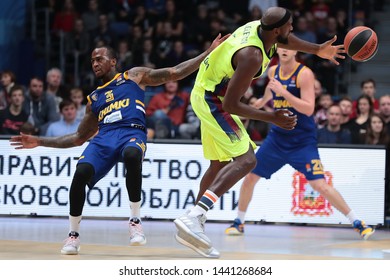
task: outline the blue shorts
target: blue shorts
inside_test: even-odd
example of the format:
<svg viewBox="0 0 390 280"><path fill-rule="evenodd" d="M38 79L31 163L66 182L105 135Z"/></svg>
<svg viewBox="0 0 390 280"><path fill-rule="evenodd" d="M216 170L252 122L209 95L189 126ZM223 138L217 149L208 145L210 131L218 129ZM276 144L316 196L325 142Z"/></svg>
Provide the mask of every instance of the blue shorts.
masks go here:
<svg viewBox="0 0 390 280"><path fill-rule="evenodd" d="M101 131L92 139L87 147L82 154L78 162L78 163L90 163L94 168L94 175L88 185L91 188L112 169L113 166L120 161L123 161L123 153L125 148L130 146L138 148L142 153L144 158L146 150L146 142L147 138L146 134L143 130L125 127L126 128L119 128Z"/></svg>
<svg viewBox="0 0 390 280"><path fill-rule="evenodd" d="M253 169L252 173L264 178L268 179L276 172L286 164L291 165L296 170L304 174L307 180L314 180L324 178L324 171L319 155L316 141L303 142L287 149L284 147L283 143L290 140L283 138L275 137L272 135L268 135L265 140L256 153L257 163L256 167Z"/></svg>

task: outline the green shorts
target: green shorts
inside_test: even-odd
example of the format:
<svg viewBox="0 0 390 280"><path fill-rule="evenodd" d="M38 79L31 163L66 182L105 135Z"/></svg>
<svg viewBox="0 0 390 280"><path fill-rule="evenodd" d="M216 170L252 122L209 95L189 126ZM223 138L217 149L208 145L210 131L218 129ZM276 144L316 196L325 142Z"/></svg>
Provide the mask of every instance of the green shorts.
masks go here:
<svg viewBox="0 0 390 280"><path fill-rule="evenodd" d="M255 149L256 145L250 138L243 124L238 116L227 113L222 108L222 100L216 96L209 94L205 94L204 90L195 86L191 94L191 103L194 110L201 122L201 137L204 156L207 160L229 161L244 154L248 151L250 145Z"/></svg>

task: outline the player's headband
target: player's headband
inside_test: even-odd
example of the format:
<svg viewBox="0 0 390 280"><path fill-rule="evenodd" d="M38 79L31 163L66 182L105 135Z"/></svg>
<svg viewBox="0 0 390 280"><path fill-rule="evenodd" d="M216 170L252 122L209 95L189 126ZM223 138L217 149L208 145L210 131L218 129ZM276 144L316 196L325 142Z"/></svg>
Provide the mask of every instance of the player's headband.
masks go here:
<svg viewBox="0 0 390 280"><path fill-rule="evenodd" d="M268 25L264 24L261 19L261 28L266 31L269 31L275 29L273 28L278 28L282 26L286 23L288 22L288 21L291 17L291 13L286 8L285 12L286 11L285 15L278 21L272 24Z"/></svg>

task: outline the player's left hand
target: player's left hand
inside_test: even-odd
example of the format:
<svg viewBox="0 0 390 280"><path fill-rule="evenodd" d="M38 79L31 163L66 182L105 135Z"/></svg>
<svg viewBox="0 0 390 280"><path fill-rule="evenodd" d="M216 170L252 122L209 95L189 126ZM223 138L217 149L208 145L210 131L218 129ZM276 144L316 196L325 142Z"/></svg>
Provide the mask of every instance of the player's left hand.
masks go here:
<svg viewBox="0 0 390 280"><path fill-rule="evenodd" d="M345 59L345 56L341 54L346 53L346 52L344 48L344 45L332 45L337 39L337 38L336 34L333 38L321 44L319 49L317 53L317 56L329 60L339 66L339 62L335 59Z"/></svg>
<svg viewBox="0 0 390 280"><path fill-rule="evenodd" d="M210 46L208 50L209 52L209 53L217 47L222 43L228 38L229 38L231 34L230 33L226 35L223 36L223 38L220 32L217 37L214 40Z"/></svg>
<svg viewBox="0 0 390 280"><path fill-rule="evenodd" d="M268 84L268 86L274 93L279 95L284 96L283 94L285 91L285 89L283 85L277 79L273 78L271 78Z"/></svg>

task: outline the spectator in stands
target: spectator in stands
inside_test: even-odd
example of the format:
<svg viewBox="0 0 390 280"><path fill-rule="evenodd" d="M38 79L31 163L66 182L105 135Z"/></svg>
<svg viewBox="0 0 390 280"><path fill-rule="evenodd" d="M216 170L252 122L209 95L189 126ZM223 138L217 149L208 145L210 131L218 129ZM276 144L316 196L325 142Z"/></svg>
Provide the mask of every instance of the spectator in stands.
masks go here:
<svg viewBox="0 0 390 280"><path fill-rule="evenodd" d="M185 50L183 41L181 40L176 40L173 44L171 51L169 52L167 56L169 63L169 65L175 65L180 63L184 61L189 59L189 58Z"/></svg>
<svg viewBox="0 0 390 280"><path fill-rule="evenodd" d="M15 75L12 71L8 70L1 72L1 78L0 83L1 81L0 96L0 110L5 109L8 105L10 101L10 92L12 88L15 84L16 79Z"/></svg>
<svg viewBox="0 0 390 280"><path fill-rule="evenodd" d="M156 94L152 97L146 109L146 116L154 125L156 138L174 138L178 133L178 128L185 120L186 111L189 101L189 93L185 92L180 89L178 81L171 81L164 84L164 91Z"/></svg>
<svg viewBox="0 0 390 280"><path fill-rule="evenodd" d="M315 102L315 113L319 108L320 110L319 101L320 97L323 93L327 92L326 91L322 86L321 82L317 79L314 80L314 84Z"/></svg>
<svg viewBox="0 0 390 280"><path fill-rule="evenodd" d="M162 64L168 67L178 64L189 59L191 59L190 58L185 50L184 44L182 40L176 40L173 44L172 48L168 54L167 53L166 61ZM186 87L191 87L196 77L196 72L185 78L186 79L181 80L181 86Z"/></svg>
<svg viewBox="0 0 390 280"><path fill-rule="evenodd" d="M318 108L316 108L316 110L314 114L314 119L316 124L319 129L325 126L327 121L327 111L329 107L333 104L332 96L328 93L324 93L319 97L318 102Z"/></svg>
<svg viewBox="0 0 390 280"><path fill-rule="evenodd" d="M341 34L342 34L348 31L348 23L347 12L343 9L338 9L336 13L336 18L338 29L338 33Z"/></svg>
<svg viewBox="0 0 390 280"><path fill-rule="evenodd" d="M84 118L85 114L86 105L83 104L85 97L84 99L84 94L82 89L80 88L72 88L70 91L70 99L76 106L76 120L82 121L81 120Z"/></svg>
<svg viewBox="0 0 390 280"><path fill-rule="evenodd" d="M24 123L20 128L20 133L22 133L28 135L36 135L37 131L37 130L34 125L33 125L29 122L28 121Z"/></svg>
<svg viewBox="0 0 390 280"><path fill-rule="evenodd" d="M341 109L341 125L345 124L350 121L351 118L353 102L351 98L347 96L345 96L341 98L339 102L339 105Z"/></svg>
<svg viewBox="0 0 390 280"><path fill-rule="evenodd" d="M65 38L66 67L68 73L72 73L74 75L70 75L69 78L70 83L78 85L80 83L76 80L80 78L74 76L75 70L77 67L79 76L84 76L86 71L90 70L89 65L90 38L90 34L84 29L84 24L81 19L77 19L75 22L74 28L71 32L67 34Z"/></svg>
<svg viewBox="0 0 390 280"><path fill-rule="evenodd" d="M59 120L50 124L48 127L46 134L47 137L55 137L70 134L77 132L78 127L81 121L76 119L77 113L76 105L72 100L65 99L60 103L59 108L62 118Z"/></svg>
<svg viewBox="0 0 390 280"><path fill-rule="evenodd" d="M294 35L303 40L305 40L312 43L317 43L317 38L316 33L313 32L309 30L307 24L307 20L304 16L300 16L296 21L296 28L294 28ZM312 54L308 54L300 52L299 51L297 59L302 62L306 65L311 68L313 68L314 59L314 55Z"/></svg>
<svg viewBox="0 0 390 280"><path fill-rule="evenodd" d="M208 39L209 25L210 18L209 15L209 11L206 5L202 4L198 5L196 14L191 17L188 24L188 29L192 31L187 35L190 43L196 48L198 53L203 48L203 44L206 39L207 37Z"/></svg>
<svg viewBox="0 0 390 280"><path fill-rule="evenodd" d="M368 121L370 117L373 113L373 106L371 98L369 96L362 94L357 100L357 118L352 118L349 122L341 127L346 128L351 132L351 144L357 144L361 143L362 135L366 134L366 130L368 125Z"/></svg>
<svg viewBox="0 0 390 280"><path fill-rule="evenodd" d="M186 110L185 122L181 123L178 128L179 133L179 137L183 139L200 139L200 121L193 110L191 103L189 101L189 103Z"/></svg>
<svg viewBox="0 0 390 280"><path fill-rule="evenodd" d="M79 16L79 15L75 9L73 0L66 0L63 2L63 6L61 10L55 13L54 17L54 21L53 25L52 30L54 34L59 35L60 32L68 33L72 31L74 27L75 20L80 17Z"/></svg>
<svg viewBox="0 0 390 280"><path fill-rule="evenodd" d="M37 128L37 134L42 135L46 135L47 127L53 122L59 120L60 116L57 112L55 99L51 94L47 94L44 90L43 85L43 80L38 77L33 77L30 81L28 90L25 97L26 97L23 104L23 109L27 113L29 117L28 121Z"/></svg>
<svg viewBox="0 0 390 280"><path fill-rule="evenodd" d="M339 105L334 104L329 107L327 111L327 125L317 131L317 139L318 143L339 144L351 144L351 136L349 130L341 128L341 123L342 111Z"/></svg>
<svg viewBox="0 0 390 280"><path fill-rule="evenodd" d="M114 41L113 35L110 31L108 23L108 16L105 14L100 14L99 17L99 25L97 29L93 32L92 33L91 38L92 42L92 46L96 47L98 42L101 41L108 45L113 45Z"/></svg>
<svg viewBox="0 0 390 280"><path fill-rule="evenodd" d="M62 71L58 68L52 68L47 71L46 78L46 88L45 90L47 94L51 95L55 99L57 106L58 108L58 106L63 99L69 98L69 92L65 86L61 85L62 81ZM57 112L59 112L58 109L57 107Z"/></svg>
<svg viewBox="0 0 390 280"><path fill-rule="evenodd" d="M134 64L136 65L148 67L154 69L159 61L158 55L157 54L154 50L153 46L153 42L150 38L146 38L143 42L143 48L141 53L134 53Z"/></svg>
<svg viewBox="0 0 390 280"><path fill-rule="evenodd" d="M138 25L134 25L132 28L131 33L131 38L129 46L129 49L133 55L134 56L139 55L142 53L143 49L143 41L144 43L143 31L142 27ZM149 37L144 37L147 38L151 38Z"/></svg>
<svg viewBox="0 0 390 280"><path fill-rule="evenodd" d="M368 121L367 129L365 134L362 134L362 139L361 139L363 144L378 145L384 145L387 147L389 143L389 136L387 132L387 127L386 127L384 119L377 113L373 113L370 117Z"/></svg>
<svg viewBox="0 0 390 280"><path fill-rule="evenodd" d="M310 12L312 13L317 24L317 29L320 33L324 30L326 29L326 22L330 15L330 8L326 0L317 0L316 3L312 4Z"/></svg>
<svg viewBox="0 0 390 280"><path fill-rule="evenodd" d="M383 119L386 125L387 131L387 132L390 136L390 95L388 94L381 96L379 100L379 113Z"/></svg>
<svg viewBox="0 0 390 280"><path fill-rule="evenodd" d="M361 94L369 96L373 105L373 112L378 112L379 110L379 103L378 98L377 100L375 96L376 92L376 84L375 80L374 80L370 78L370 79L363 80L360 85L361 90ZM357 115L357 101L354 101L353 104L353 112L352 117L356 117Z"/></svg>
<svg viewBox="0 0 390 280"><path fill-rule="evenodd" d="M315 57L317 61L315 65L315 71L319 78L330 94L334 95L337 91L336 85L337 86L336 82L338 75L342 74L342 68L328 61ZM334 17L330 17L326 19L326 26L324 32L321 33L317 33L317 38L318 42L322 42L330 39L337 35L337 39L334 43L338 45L343 43L344 34L339 34L338 31L337 21ZM341 62L342 67L343 62Z"/></svg>
<svg viewBox="0 0 390 280"><path fill-rule="evenodd" d="M224 34L226 33L226 26L224 26L222 22L216 18L213 18L213 16L210 20L209 27L208 26L209 30L208 36L204 39L206 39L206 41L212 41L212 37L213 38L219 34L219 33Z"/></svg>
<svg viewBox="0 0 390 280"><path fill-rule="evenodd" d="M4 109L0 111L0 134L5 135L19 135L21 126L28 120L28 116L23 110L22 106L25 98L24 95L24 87L17 85L12 87L10 93L10 104Z"/></svg>
<svg viewBox="0 0 390 280"><path fill-rule="evenodd" d="M99 4L97 0L89 0L88 3L88 7L87 11L83 12L81 17L84 24L84 27L87 32L92 32L98 28L99 22Z"/></svg>
<svg viewBox="0 0 390 280"><path fill-rule="evenodd" d="M161 16L160 16L156 25L156 34L154 34L158 37L164 37L164 35L166 27L166 23L170 23L171 29L171 35L173 38L173 40L182 38L184 34L183 32L184 30L184 22L183 20L181 11L177 11L175 3L173 0L166 0L165 3L165 10Z"/></svg>
<svg viewBox="0 0 390 280"><path fill-rule="evenodd" d="M155 23L153 19L153 17L149 17L145 8L143 5L138 5L135 10L135 14L132 18L132 26L139 26L142 28L144 37L152 37L153 35Z"/></svg>
<svg viewBox="0 0 390 280"><path fill-rule="evenodd" d="M166 8L166 0L145 0L144 3L144 4L149 16L153 17L157 17L161 15L165 12Z"/></svg>
<svg viewBox="0 0 390 280"><path fill-rule="evenodd" d="M158 67L165 67L169 64L168 59L167 57L171 50L173 45L174 40L178 39L172 34L172 26L171 22L167 21L163 21L165 22L161 22L163 30L155 37L156 49L156 53L158 54L159 60L157 68Z"/></svg>
<svg viewBox="0 0 390 280"><path fill-rule="evenodd" d="M263 11L259 5L252 5L254 6L249 6L249 17L247 21L247 22L257 20L261 18L263 14Z"/></svg>
<svg viewBox="0 0 390 280"><path fill-rule="evenodd" d="M122 40L118 43L117 52L118 56L117 65L117 70L121 72L126 71L126 69L130 69L132 67L133 63L133 55L131 51L129 50L129 46L127 40Z"/></svg>
<svg viewBox="0 0 390 280"><path fill-rule="evenodd" d="M218 8L216 12L216 17L222 24L222 25L226 27L226 31L227 33L231 33L241 25L242 24L238 21L234 19L236 18L229 16L231 15L227 14L225 10L221 8Z"/></svg>

